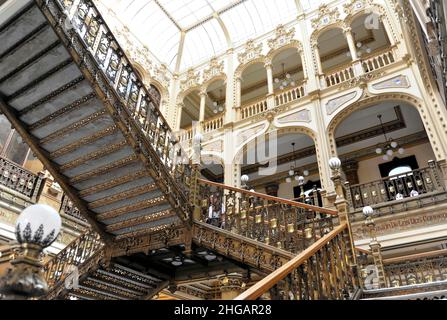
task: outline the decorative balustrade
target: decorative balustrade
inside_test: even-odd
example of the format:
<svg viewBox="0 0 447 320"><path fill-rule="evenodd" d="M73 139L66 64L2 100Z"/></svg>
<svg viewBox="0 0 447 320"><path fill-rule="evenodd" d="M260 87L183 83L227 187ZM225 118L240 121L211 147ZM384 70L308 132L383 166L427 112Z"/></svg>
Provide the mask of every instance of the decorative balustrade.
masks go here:
<svg viewBox="0 0 447 320"><path fill-rule="evenodd" d="M280 92L276 94L275 95L275 105L276 107L295 101L300 99L305 96L305 89L304 84L303 84L294 88Z"/></svg>
<svg viewBox="0 0 447 320"><path fill-rule="evenodd" d="M350 193L351 199L351 204L355 210L368 206L377 205L392 201L411 199L428 194L445 190L439 171L438 165L434 162L430 160L429 167L415 170L407 173L389 177L363 184L353 185L347 187Z"/></svg>
<svg viewBox="0 0 447 320"><path fill-rule="evenodd" d="M203 125L202 125L204 134L205 133L209 133L213 131L217 130L223 127L224 123L224 114L220 115L211 119L204 121Z"/></svg>
<svg viewBox="0 0 447 320"><path fill-rule="evenodd" d="M388 47L385 51L382 51L374 53L370 56L363 59L362 60L362 65L365 73L368 73L384 67L394 63L396 60L394 52L394 48L389 49Z"/></svg>
<svg viewBox="0 0 447 320"><path fill-rule="evenodd" d="M63 195L60 209L60 213L70 216L82 221L86 222L86 220L81 214L79 210L73 203L69 197L65 195Z"/></svg>
<svg viewBox="0 0 447 320"><path fill-rule="evenodd" d="M194 131L192 127L190 128L184 129L180 130L180 131L177 135L178 139L180 142L184 142L192 140L192 139L194 135Z"/></svg>
<svg viewBox="0 0 447 320"><path fill-rule="evenodd" d="M2 185L29 198L32 203L36 201L40 191L43 178L27 170L11 161L5 158L0 157L0 185Z"/></svg>
<svg viewBox="0 0 447 320"><path fill-rule="evenodd" d="M334 71L329 71L327 76L326 74L325 76L326 87L331 87L345 82L354 78L355 78L355 74L354 67L352 64L347 65L349 66L345 66L338 68Z"/></svg>
<svg viewBox="0 0 447 320"><path fill-rule="evenodd" d="M359 280L354 269L354 262L347 223L337 227L329 233L313 244L295 258L278 269L237 297L236 300L254 300L259 299L282 300L337 300L350 299L359 287Z"/></svg>
<svg viewBox="0 0 447 320"><path fill-rule="evenodd" d="M100 252L104 245L100 240L100 236L92 230L85 233L76 239L59 253L44 266L44 275L50 289L60 284L68 276L88 260Z"/></svg>
<svg viewBox="0 0 447 320"><path fill-rule="evenodd" d="M101 71L95 75L99 81L104 78L115 91L116 95L120 100L125 108L116 103L117 114L127 113L133 120L128 125L131 132L141 130L154 150L154 158L158 158L168 171L173 172L177 164L174 160L176 151L176 138L157 106L158 97L144 86L129 60L100 14L92 0L50 0L39 4L51 14L58 21L70 21L72 29L65 31L72 42L72 46L83 55L89 55L95 61L95 67ZM83 48L79 48L80 44L72 35L73 29L80 39ZM137 129L133 130L134 125Z"/></svg>
<svg viewBox="0 0 447 320"><path fill-rule="evenodd" d="M242 120L252 117L268 110L268 106L267 99L265 98L263 99L255 102L241 107L239 110L239 119Z"/></svg>
<svg viewBox="0 0 447 320"><path fill-rule="evenodd" d="M294 253L300 252L332 230L333 226L333 218L337 216L336 211L270 196L199 179L196 202L196 206L200 207L202 221L236 234Z"/></svg>
<svg viewBox="0 0 447 320"><path fill-rule="evenodd" d="M387 280L390 287L396 287L437 282L447 280L447 250L440 250L423 254L419 254L391 259L384 260L384 269Z"/></svg>

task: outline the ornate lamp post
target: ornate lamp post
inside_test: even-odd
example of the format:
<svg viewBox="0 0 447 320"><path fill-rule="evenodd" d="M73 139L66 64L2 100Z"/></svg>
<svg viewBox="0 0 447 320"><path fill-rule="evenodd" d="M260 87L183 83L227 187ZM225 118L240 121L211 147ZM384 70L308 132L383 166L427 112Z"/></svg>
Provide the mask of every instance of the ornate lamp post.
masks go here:
<svg viewBox="0 0 447 320"><path fill-rule="evenodd" d="M363 208L363 213L366 218L365 225L368 229L369 235L371 239L370 244L369 244L375 265L377 269L377 275L380 289L387 286L384 268L382 256L381 251L381 246L376 237L375 222L373 218L374 213L374 209L369 206Z"/></svg>
<svg viewBox="0 0 447 320"><path fill-rule="evenodd" d="M50 246L56 239L60 233L61 225L61 219L57 211L46 205L34 205L25 209L19 216L16 223L16 238L20 245L19 251L17 255L11 262L13 268L9 269L4 277L0 279L0 292L4 295L4 299L11 300L23 300L38 297L43 295L48 291L48 287L43 275L41 259L44 249Z"/></svg>
<svg viewBox="0 0 447 320"><path fill-rule="evenodd" d="M303 176L299 176L297 179L299 187L300 187L300 192L301 190L300 196L302 200L303 204L305 201L305 194L304 190L305 178Z"/></svg>
<svg viewBox="0 0 447 320"><path fill-rule="evenodd" d="M249 180L249 176L247 175L242 175L241 178L241 183L242 183L241 187L244 189L249 190L248 182Z"/></svg>

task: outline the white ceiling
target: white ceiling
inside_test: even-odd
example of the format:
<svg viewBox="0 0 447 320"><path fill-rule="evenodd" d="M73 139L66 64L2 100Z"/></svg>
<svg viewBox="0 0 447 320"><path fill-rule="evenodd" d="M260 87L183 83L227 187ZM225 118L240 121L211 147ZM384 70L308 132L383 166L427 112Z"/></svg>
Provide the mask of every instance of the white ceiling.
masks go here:
<svg viewBox="0 0 447 320"><path fill-rule="evenodd" d="M321 3L329 1L315 0L216 0L95 0L106 20L119 20L122 25L127 26L132 33L162 62L167 64L172 70L176 69L177 63L181 71L207 60L214 56L224 52L229 48L237 46L252 38L260 36L273 30L280 24L284 24L295 20L298 13L298 6L301 5L305 11L316 9ZM181 50L181 33L185 33L184 46ZM177 61L181 55L181 62Z"/></svg>

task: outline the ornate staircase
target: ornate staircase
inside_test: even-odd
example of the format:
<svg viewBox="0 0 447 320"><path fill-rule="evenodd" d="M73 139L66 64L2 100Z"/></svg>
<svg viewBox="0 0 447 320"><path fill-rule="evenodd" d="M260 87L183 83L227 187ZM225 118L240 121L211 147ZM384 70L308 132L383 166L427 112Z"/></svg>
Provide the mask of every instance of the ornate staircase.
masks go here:
<svg viewBox="0 0 447 320"><path fill-rule="evenodd" d="M198 169L184 162L175 137L165 120L91 0L23 0L16 3L17 8L0 27L0 110L9 120L94 229L78 238L45 266L45 274L51 290L45 298L98 299L150 299L154 294L178 281L215 276L230 272L254 272L265 275L286 266L298 254L306 253L306 267L334 270L333 276L325 280L326 286L319 297L343 298L339 291L353 277L352 266L344 257L352 246L347 225L342 222L342 228L333 226L339 222L335 211L246 191L197 179ZM310 258L307 251L323 241L331 248ZM207 224L209 206L217 206L222 219ZM283 283L283 278L279 277L273 287ZM313 298L307 294L295 294L301 298ZM294 279L292 269L288 269L289 279Z"/></svg>
<svg viewBox="0 0 447 320"><path fill-rule="evenodd" d="M152 97L144 87L91 1L28 1L17 1L18 8L0 28L0 109L5 115L99 234L108 243L145 234L187 221L189 212L186 187L181 181L175 181L174 149L175 141L167 123L154 103Z"/></svg>

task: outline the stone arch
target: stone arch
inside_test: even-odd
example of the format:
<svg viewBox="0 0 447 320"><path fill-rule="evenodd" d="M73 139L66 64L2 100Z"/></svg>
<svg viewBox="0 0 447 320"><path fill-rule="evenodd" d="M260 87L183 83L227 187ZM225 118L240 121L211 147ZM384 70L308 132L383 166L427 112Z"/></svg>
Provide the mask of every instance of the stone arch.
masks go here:
<svg viewBox="0 0 447 320"><path fill-rule="evenodd" d="M430 121L430 117L426 109L424 101L412 95L404 93L383 93L385 94L373 95L369 95L358 101L351 104L337 113L328 125L327 130L329 137L330 152L332 156L337 156L337 149L335 139L335 132L339 125L349 116L355 112L385 101L402 101L414 107L418 111L420 118L423 123L432 148L438 161L446 158L442 145L437 134L431 125Z"/></svg>
<svg viewBox="0 0 447 320"><path fill-rule="evenodd" d="M292 42L277 49L274 49L270 50L266 57L266 62L272 62L276 56L286 50L296 48L298 53L301 53L303 50L303 46L301 42L297 40L293 40Z"/></svg>
<svg viewBox="0 0 447 320"><path fill-rule="evenodd" d="M384 7L378 4L372 4L372 5L349 14L345 17L344 21L344 25L348 27L351 26L354 21L359 17L363 15L371 14L373 13L379 15L380 21L384 24L385 28L388 28L387 32L389 39L392 43L395 43L399 40L390 19Z"/></svg>
<svg viewBox="0 0 447 320"><path fill-rule="evenodd" d="M240 78L245 70L251 66L257 64L264 64L268 61L267 60L265 56L261 56L248 62L244 64L239 65L236 69L234 74L235 78L236 79Z"/></svg>
<svg viewBox="0 0 447 320"><path fill-rule="evenodd" d="M219 81L223 81L225 84L226 86L227 82L227 75L225 74L222 74L215 76L203 83L201 87L201 90L205 92L207 91L209 86L215 82Z"/></svg>

